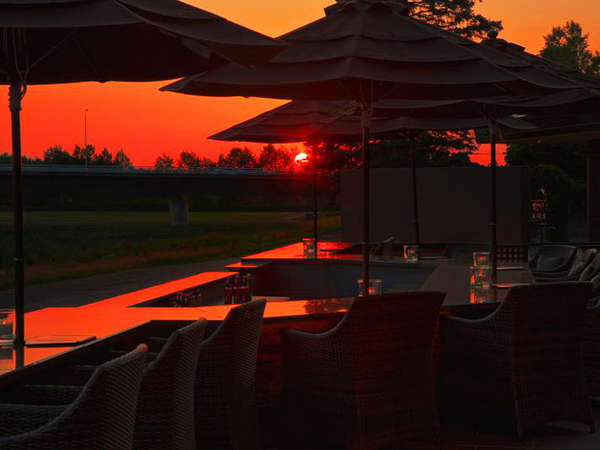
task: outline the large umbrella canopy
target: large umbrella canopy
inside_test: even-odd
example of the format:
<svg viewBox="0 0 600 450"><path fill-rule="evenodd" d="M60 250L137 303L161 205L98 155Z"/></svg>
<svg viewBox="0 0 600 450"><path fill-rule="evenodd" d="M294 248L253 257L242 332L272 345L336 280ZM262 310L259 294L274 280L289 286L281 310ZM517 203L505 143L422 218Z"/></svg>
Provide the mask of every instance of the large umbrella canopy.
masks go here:
<svg viewBox="0 0 600 450"><path fill-rule="evenodd" d="M384 0L338 0L336 4L326 9L326 17L279 37L290 46L265 64L251 69L232 65L186 78L163 89L190 94L217 96L251 96L292 99L323 100L355 99L359 97L378 99L394 97L407 98L457 98L482 97L508 94L532 94L573 87L571 82L489 46L485 47L406 16L406 8L401 3Z"/></svg>
<svg viewBox="0 0 600 450"><path fill-rule="evenodd" d="M244 64L257 64L271 57L282 49L282 44L215 15L175 0L0 0L0 83L6 84L16 81L15 64L27 84L47 84L90 81L147 81L168 79L209 69L232 60Z"/></svg>
<svg viewBox="0 0 600 450"><path fill-rule="evenodd" d="M212 68L233 61L245 64L255 64L271 57L282 49L282 44L214 15L175 0L0 0L0 84L9 84L9 102L11 113L13 169L13 196L15 248L15 288L16 328L15 344L18 348L24 345L24 271L20 118L21 102L28 84L45 84L92 81L147 81L173 78Z"/></svg>
<svg viewBox="0 0 600 450"><path fill-rule="evenodd" d="M252 96L301 100L355 100L360 102L362 110L363 162L363 271L364 286L368 286L369 272L369 169L368 142L370 130L369 122L373 102L384 98L442 99L484 97L511 94L543 94L574 87L573 83L567 79L513 57L490 46L485 47L409 17L406 5L401 2L386 0L337 0L336 4L327 8L325 17L280 37L289 46L267 63L250 69L235 65L231 65L183 79L162 89L189 94L219 96Z"/></svg>
<svg viewBox="0 0 600 450"><path fill-rule="evenodd" d="M291 143L311 141L356 142L361 140L360 125L360 105L353 101L292 101L213 135L210 139L226 141L238 141L268 143ZM380 115L379 113L392 113L396 111L378 107L379 102L374 104L374 116L371 121L371 137L375 139L397 138L398 134L407 130L434 131L452 131L476 129L487 126L488 122L486 118L481 116L453 118L448 116L444 117L425 117L397 116L392 114ZM500 126L504 129L512 129L520 131L535 130L536 126L522 119L507 116L497 119Z"/></svg>

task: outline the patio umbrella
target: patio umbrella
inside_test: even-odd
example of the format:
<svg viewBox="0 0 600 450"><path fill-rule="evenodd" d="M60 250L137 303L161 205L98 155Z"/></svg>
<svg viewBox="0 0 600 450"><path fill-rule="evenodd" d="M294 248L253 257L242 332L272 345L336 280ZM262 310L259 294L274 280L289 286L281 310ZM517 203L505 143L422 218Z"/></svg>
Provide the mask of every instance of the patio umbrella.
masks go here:
<svg viewBox="0 0 600 450"><path fill-rule="evenodd" d="M293 143L310 141L325 142L359 142L361 138L360 131L360 105L355 101L293 101L213 135L209 139L228 141L238 141L268 143ZM380 112L389 112L384 108L379 110L376 102L374 106L375 116L371 122L371 138L376 139L395 139L400 136L409 139L409 152L414 224L414 241L418 246L420 242L417 183L415 157L415 140L422 131L449 131L468 130L486 126L487 120L481 117L452 119L436 118L431 119L421 118L376 116ZM526 122L510 117L498 119L505 129L529 130L536 127ZM316 172L316 154L313 152L313 185ZM316 191L313 186L314 201L314 216L317 217ZM315 219L314 228L315 240L317 237L317 224Z"/></svg>
<svg viewBox="0 0 600 450"><path fill-rule="evenodd" d="M205 70L233 61L245 64L260 62L271 57L282 49L282 44L207 12L174 0L0 0L0 84L8 84L12 134L15 251L15 274L16 346L24 346L24 280L20 118L21 102L28 84L47 84L92 81L148 81L169 79Z"/></svg>
<svg viewBox="0 0 600 450"><path fill-rule="evenodd" d="M408 8L401 2L382 0L339 0L327 9L325 17L282 36L288 47L267 63L251 69L233 65L189 77L162 89L189 94L216 96L250 96L304 100L354 100L360 103L363 152L363 277L366 287L369 277L369 159L368 145L373 103L380 99L398 97L441 99L480 97L509 94L545 94L557 89L573 88L572 83L489 47L475 50L477 44L408 17Z"/></svg>

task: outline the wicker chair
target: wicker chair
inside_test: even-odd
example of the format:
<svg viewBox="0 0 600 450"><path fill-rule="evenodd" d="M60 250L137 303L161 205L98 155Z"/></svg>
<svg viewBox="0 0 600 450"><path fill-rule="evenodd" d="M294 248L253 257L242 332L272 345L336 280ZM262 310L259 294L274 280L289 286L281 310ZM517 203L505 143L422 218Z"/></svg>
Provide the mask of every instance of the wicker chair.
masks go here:
<svg viewBox="0 0 600 450"><path fill-rule="evenodd" d="M147 351L146 345L140 345L134 351L99 366L74 402L68 406L8 405L0 405L0 429L3 435L0 439L0 449L53 449L120 450L132 448L138 395ZM12 431L20 434L9 435Z"/></svg>
<svg viewBox="0 0 600 450"><path fill-rule="evenodd" d="M206 321L203 319L177 330L172 334L156 358L144 370L140 394L135 430L134 449L152 449L163 450L170 449L179 450L195 448L194 395L198 355L206 327Z"/></svg>
<svg viewBox="0 0 600 450"><path fill-rule="evenodd" d="M325 333L311 334L294 330L282 330L282 346L284 369L283 396L285 443L281 448L292 449L306 449L339 447L363 450L385 448L413 440L429 441L439 445L439 421L435 401L433 367L433 341L441 305L446 294L433 292L387 294L356 299L348 312L337 326Z"/></svg>
<svg viewBox="0 0 600 450"><path fill-rule="evenodd" d="M597 255L597 249L578 249L576 253L575 257L569 270L560 272L554 272L538 274L536 277L537 282L582 281L590 281L591 279L590 274L595 271L593 267L586 271L587 268L590 267L594 259ZM598 266L597 262L594 267Z"/></svg>
<svg viewBox="0 0 600 450"><path fill-rule="evenodd" d="M512 288L496 311L482 319L471 320L450 316L442 317L440 322L441 346L440 395L443 415L474 419L478 422L488 419L497 426L507 426L522 438L525 432L537 426L556 420L572 420L586 423L594 432L595 426L591 413L587 384L584 379L581 346L580 348L584 313L591 290L590 283L566 282L549 284L527 285Z"/></svg>
<svg viewBox="0 0 600 450"><path fill-rule="evenodd" d="M262 300L243 304L231 310L221 325L202 343L199 354L196 387L195 407L197 448L215 450L225 449L230 450L244 450L254 448L256 441L255 430L256 424L255 385L258 347L263 314L266 302Z"/></svg>
<svg viewBox="0 0 600 450"><path fill-rule="evenodd" d="M576 247L564 245L547 245L540 248L535 257L533 263L534 264L533 268L535 276L561 272L569 270L576 253L577 249Z"/></svg>

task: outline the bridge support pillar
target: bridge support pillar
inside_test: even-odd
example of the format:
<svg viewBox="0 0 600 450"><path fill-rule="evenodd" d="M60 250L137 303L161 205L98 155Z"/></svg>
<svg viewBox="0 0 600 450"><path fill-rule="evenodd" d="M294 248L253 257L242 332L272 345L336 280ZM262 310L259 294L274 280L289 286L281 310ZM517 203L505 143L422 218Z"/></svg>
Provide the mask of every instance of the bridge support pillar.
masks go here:
<svg viewBox="0 0 600 450"><path fill-rule="evenodd" d="M171 225L176 226L184 226L189 225L189 197L182 195L176 195L170 199L169 204L170 217L171 221Z"/></svg>

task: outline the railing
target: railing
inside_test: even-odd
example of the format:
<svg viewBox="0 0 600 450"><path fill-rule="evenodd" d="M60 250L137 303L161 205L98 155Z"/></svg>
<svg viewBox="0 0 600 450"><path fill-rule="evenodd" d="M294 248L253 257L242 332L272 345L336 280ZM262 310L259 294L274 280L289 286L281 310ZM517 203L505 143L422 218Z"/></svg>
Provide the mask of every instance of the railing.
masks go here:
<svg viewBox="0 0 600 450"><path fill-rule="evenodd" d="M267 176L290 175L295 173L292 171L278 171L259 168L208 167L178 168L160 168L140 166L134 167L105 166L89 165L74 165L66 164L62 165L56 164L28 164L23 166L23 173L47 173L106 174L130 174L134 175L151 174L178 175L188 175L192 174L203 175L231 175L254 176ZM12 165L8 164L0 164L0 173L10 173L12 170Z"/></svg>

